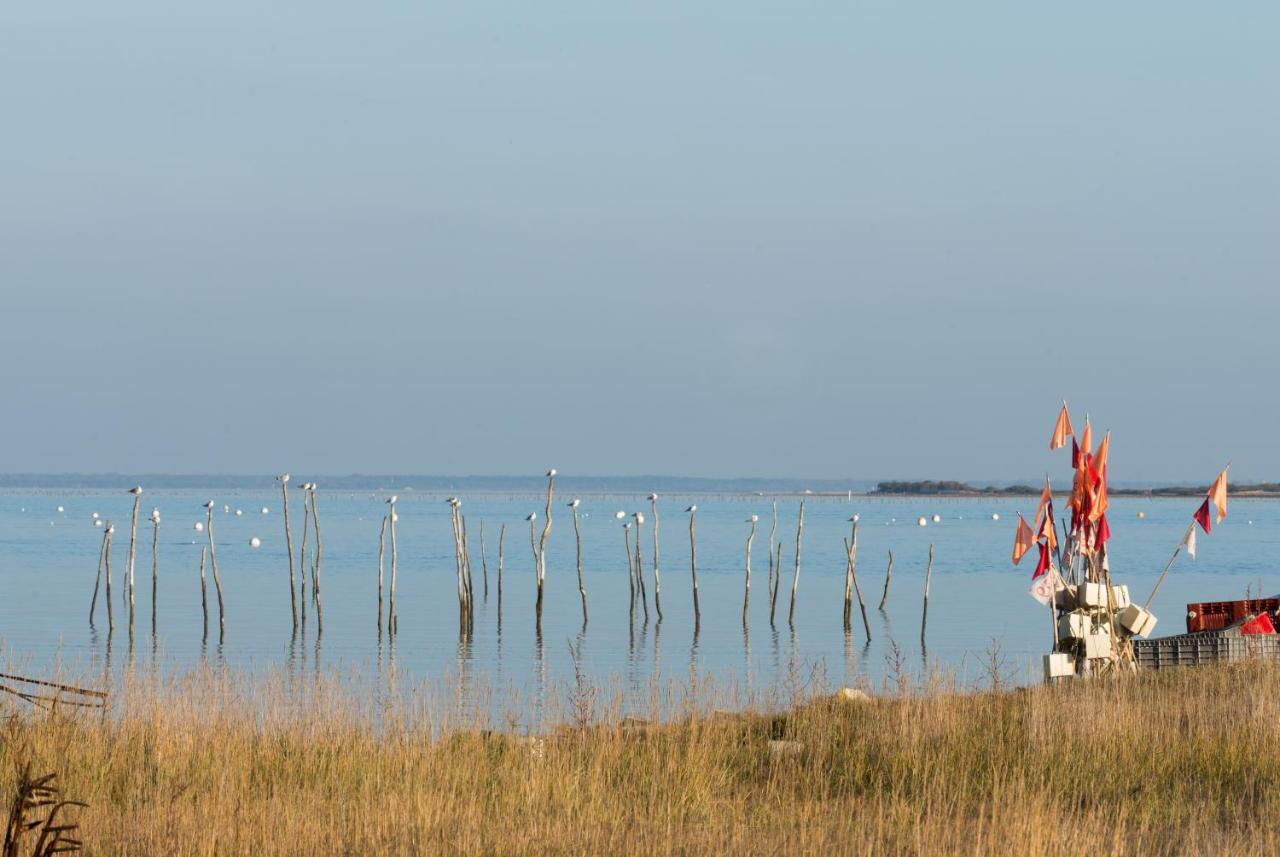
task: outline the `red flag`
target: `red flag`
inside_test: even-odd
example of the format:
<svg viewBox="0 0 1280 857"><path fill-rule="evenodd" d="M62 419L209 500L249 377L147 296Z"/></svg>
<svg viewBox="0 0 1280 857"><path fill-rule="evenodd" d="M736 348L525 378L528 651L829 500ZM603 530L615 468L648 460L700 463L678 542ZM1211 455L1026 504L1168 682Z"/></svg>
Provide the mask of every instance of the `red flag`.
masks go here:
<svg viewBox="0 0 1280 857"><path fill-rule="evenodd" d="M1071 465L1073 469L1078 469L1080 460L1080 448L1078 443L1073 436L1072 445L1072 454Z"/></svg>
<svg viewBox="0 0 1280 857"><path fill-rule="evenodd" d="M1036 568L1033 574L1033 580L1037 579L1049 569L1050 563L1050 553L1049 546L1042 543L1039 547L1039 557Z"/></svg>
<svg viewBox="0 0 1280 857"><path fill-rule="evenodd" d="M1016 566L1035 543L1035 537L1033 532L1019 512L1012 555L1012 561Z"/></svg>
<svg viewBox="0 0 1280 857"><path fill-rule="evenodd" d="M1194 514L1194 519L1202 528L1207 535L1211 532L1210 517L1210 501L1207 497Z"/></svg>
<svg viewBox="0 0 1280 857"><path fill-rule="evenodd" d="M1105 514L1098 518L1096 544L1101 545L1110 539L1111 533Z"/></svg>
<svg viewBox="0 0 1280 857"><path fill-rule="evenodd" d="M1067 436L1075 436L1070 423L1067 406L1064 401L1062 408L1056 421L1050 443L1050 450L1055 450L1065 446Z"/></svg>

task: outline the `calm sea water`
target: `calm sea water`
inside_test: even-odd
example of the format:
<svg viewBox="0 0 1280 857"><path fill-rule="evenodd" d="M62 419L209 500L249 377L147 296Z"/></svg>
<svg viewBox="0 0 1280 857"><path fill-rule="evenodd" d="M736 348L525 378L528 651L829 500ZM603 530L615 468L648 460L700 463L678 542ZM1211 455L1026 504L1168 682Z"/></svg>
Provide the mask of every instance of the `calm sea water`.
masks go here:
<svg viewBox="0 0 1280 857"><path fill-rule="evenodd" d="M584 630L576 583L574 529L562 496L555 501L541 637L534 624L534 564L525 515L542 511L542 497L495 494L464 496L477 594L474 636L463 642L458 632L450 516L443 494L400 494L398 611L401 625L393 646L376 632L376 558L384 495L321 493L325 628L317 640L313 614L304 637L291 635L287 565L279 491L256 492L147 491L139 529L137 616L131 646L121 596L132 498L124 492L12 492L0 494L0 640L7 660L28 672L98 670L111 650L119 667L145 660L164 670L180 670L205 660L246 670L278 666L363 674L393 662L400 675L428 680L454 675L526 693L573 676L572 645L589 680L638 688L664 676L706 674L752 685L769 685L789 671L822 669L833 683L883 680L895 645L912 668L941 667L964 681L979 681L994 640L1011 681L1038 681L1038 659L1051 637L1047 611L1028 596L1030 561L1016 569L1008 563L1016 512L1032 513L1035 500L807 498L795 626L786 622L795 560L797 497L777 500L784 575L776 622L771 627L766 594L771 498L751 496L663 496L659 502L663 621L630 614L623 532L613 513L644 511L642 548L648 577L652 560L652 516L642 495L585 495L580 510L590 620ZM1280 542L1280 503L1261 500L1232 502L1229 519L1200 541L1197 561L1181 557L1153 604L1162 634L1183 632L1185 603L1280 591L1270 560ZM1194 499L1125 499L1113 500L1112 573L1144 600L1196 507ZM215 530L227 612L225 636L219 642L212 588L210 637L202 641L198 564L205 534L193 530L209 495L216 501ZM102 532L93 526L93 511L115 523L116 631L109 636L102 601L95 630L87 620ZM853 634L843 632L844 538L852 512L860 514L858 568L873 637L867 645L855 603ZM702 621L695 635L690 589L688 516L681 510L697 502L697 549ZM161 510L157 634L151 632L151 532L146 518L153 506ZM744 634L741 618L745 545L752 512L761 518L754 546L749 628ZM921 604L929 545L935 548L927 637L921 642ZM877 611L889 550L895 558L887 610ZM294 491L290 502L296 552L302 531L301 494ZM497 594L499 527L506 524L501 612ZM483 519L489 598L483 598L480 528ZM942 520L920 528L916 519L937 514Z"/></svg>

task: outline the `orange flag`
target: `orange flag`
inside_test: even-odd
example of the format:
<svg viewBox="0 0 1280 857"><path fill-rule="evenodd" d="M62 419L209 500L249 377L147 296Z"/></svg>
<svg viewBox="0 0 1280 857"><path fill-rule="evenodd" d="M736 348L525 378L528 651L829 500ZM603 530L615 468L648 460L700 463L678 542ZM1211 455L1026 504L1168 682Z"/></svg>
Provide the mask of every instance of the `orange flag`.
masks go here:
<svg viewBox="0 0 1280 857"><path fill-rule="evenodd" d="M1017 565L1023 557L1035 545L1035 534L1020 513L1019 514L1012 555L1013 564Z"/></svg>
<svg viewBox="0 0 1280 857"><path fill-rule="evenodd" d="M1109 506L1109 502L1105 477L1099 479L1098 486L1092 496L1092 501L1089 516L1089 520L1095 522L1099 520L1105 513Z"/></svg>
<svg viewBox="0 0 1280 857"><path fill-rule="evenodd" d="M1036 528L1040 528L1042 523L1042 517L1046 508L1051 503L1051 490L1048 476L1046 475L1045 485L1039 500L1034 520Z"/></svg>
<svg viewBox="0 0 1280 857"><path fill-rule="evenodd" d="M1216 523L1220 524L1227 514L1227 474L1228 466L1217 477L1208 492L1208 498L1216 508Z"/></svg>
<svg viewBox="0 0 1280 857"><path fill-rule="evenodd" d="M1086 422L1079 442L1081 463L1083 463L1091 451L1092 432L1090 422L1088 416L1086 416Z"/></svg>
<svg viewBox="0 0 1280 857"><path fill-rule="evenodd" d="M1051 550L1056 550L1057 546L1056 528L1050 515L1046 515L1043 520L1039 525L1037 539L1042 538L1046 540L1047 547Z"/></svg>
<svg viewBox="0 0 1280 857"><path fill-rule="evenodd" d="M1066 445L1066 441L1068 437L1073 435L1073 430L1070 423L1068 411L1065 401L1057 418L1050 443L1050 450L1055 450Z"/></svg>
<svg viewBox="0 0 1280 857"><path fill-rule="evenodd" d="M1106 474L1105 472L1109 450L1110 432L1108 431L1100 443L1097 451L1094 456L1093 466L1096 473L1100 479L1105 479Z"/></svg>

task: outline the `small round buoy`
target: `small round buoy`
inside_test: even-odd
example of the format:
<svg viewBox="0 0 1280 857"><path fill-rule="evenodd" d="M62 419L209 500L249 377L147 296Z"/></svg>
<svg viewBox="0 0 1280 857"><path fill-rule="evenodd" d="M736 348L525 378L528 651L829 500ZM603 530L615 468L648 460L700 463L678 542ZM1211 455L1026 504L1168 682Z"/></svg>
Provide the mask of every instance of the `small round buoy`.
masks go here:
<svg viewBox="0 0 1280 857"><path fill-rule="evenodd" d="M56 510L59 513L63 513L65 510L63 506L59 505Z"/></svg>
<svg viewBox="0 0 1280 857"><path fill-rule="evenodd" d="M1001 518L1000 517L998 513L993 513L991 517L992 521L997 521Z"/></svg>
<svg viewBox="0 0 1280 857"><path fill-rule="evenodd" d="M269 514L269 508L265 506L261 508L261 514L265 515Z"/></svg>
<svg viewBox="0 0 1280 857"><path fill-rule="evenodd" d="M251 538L250 543L250 547L256 549L261 546L261 539L255 536Z"/></svg>
<svg viewBox="0 0 1280 857"><path fill-rule="evenodd" d="M103 526L103 523L101 519L96 519L94 522L94 526L99 528Z"/></svg>
<svg viewBox="0 0 1280 857"><path fill-rule="evenodd" d="M242 516L244 512L240 509L236 509L235 511L235 515L238 516Z"/></svg>
<svg viewBox="0 0 1280 857"><path fill-rule="evenodd" d="M942 517L938 514L933 514L932 519L933 523L940 523Z"/></svg>
<svg viewBox="0 0 1280 857"><path fill-rule="evenodd" d="M96 520L100 518L99 513L95 512L94 511L91 515L92 518Z"/></svg>
<svg viewBox="0 0 1280 857"><path fill-rule="evenodd" d="M918 526L923 527L927 526L928 520L923 516L918 519Z"/></svg>
<svg viewBox="0 0 1280 857"><path fill-rule="evenodd" d="M1145 512L1143 511L1138 511L1137 514L1137 518L1140 519L1144 519L1145 517Z"/></svg>
<svg viewBox="0 0 1280 857"><path fill-rule="evenodd" d="M197 521L194 525L194 530L201 533L204 529L204 522Z"/></svg>

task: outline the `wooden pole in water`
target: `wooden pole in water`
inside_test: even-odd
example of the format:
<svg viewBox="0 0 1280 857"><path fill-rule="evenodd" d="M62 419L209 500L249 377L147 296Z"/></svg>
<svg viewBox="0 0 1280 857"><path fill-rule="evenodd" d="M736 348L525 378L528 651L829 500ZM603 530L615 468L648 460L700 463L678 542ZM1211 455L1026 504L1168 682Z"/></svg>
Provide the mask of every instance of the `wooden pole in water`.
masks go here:
<svg viewBox="0 0 1280 857"><path fill-rule="evenodd" d="M622 525L624 533L624 545L626 556L629 579L630 593L630 608L633 615L636 595L636 583L634 570L633 557L630 545L630 532L631 526L630 522L624 521Z"/></svg>
<svg viewBox="0 0 1280 857"><path fill-rule="evenodd" d="M396 511L396 498L392 497L389 502L390 508L388 515L391 547L391 579L390 584L387 625L389 634L394 635L398 630L398 617L395 610L395 600L397 577L397 546L396 525L398 518Z"/></svg>
<svg viewBox="0 0 1280 857"><path fill-rule="evenodd" d="M293 628L296 633L298 625L298 611L295 587L296 583L292 538L288 502L288 483L290 479L290 474L286 473L276 477L281 486L283 510L287 552L289 567L289 588ZM381 623L381 611L378 618Z"/></svg>
<svg viewBox="0 0 1280 857"><path fill-rule="evenodd" d="M657 613L658 621L661 622L663 618L660 601L659 541L659 527L660 521L656 505L657 493L651 493L649 497L653 519L653 576L655 588L655 608Z"/></svg>
<svg viewBox="0 0 1280 857"><path fill-rule="evenodd" d="M544 519L544 523L538 547L538 558L537 601L536 605L537 625L541 626L546 566L545 555L547 541L551 531L552 523L552 506L556 471L553 467L546 473L548 481Z"/></svg>
<svg viewBox="0 0 1280 857"><path fill-rule="evenodd" d="M801 558L801 546L803 529L805 501L802 499L800 503L798 520L796 541L795 564L788 620L789 625L794 626L794 617L797 597Z"/></svg>
<svg viewBox="0 0 1280 857"><path fill-rule="evenodd" d="M103 569L106 547L108 540L108 530L104 528L103 540L101 545L96 577L89 616L89 625L93 628L96 609L96 604L102 579Z"/></svg>
<svg viewBox="0 0 1280 857"><path fill-rule="evenodd" d="M777 502L775 497L772 501L772 519L769 540L768 560L769 558L768 595L770 602L770 623L774 623L774 613L776 606L777 582L777 575L780 571L780 560L776 569L774 556L777 543L776 535L777 529Z"/></svg>
<svg viewBox="0 0 1280 857"><path fill-rule="evenodd" d="M892 573L893 565L893 556L891 548L888 552L888 563L882 597L880 604L878 609L882 612L884 611Z"/></svg>
<svg viewBox="0 0 1280 857"><path fill-rule="evenodd" d="M588 621L588 612L586 595L583 575L582 548L579 519L577 511L579 501L575 499L568 504L571 509L574 527L576 547L576 559L578 586L582 605L583 621L584 629Z"/></svg>
<svg viewBox="0 0 1280 857"><path fill-rule="evenodd" d="M219 571L216 559L216 553L214 535L212 524L214 514L212 501L207 505L207 522L206 526L209 544L209 556L219 609L220 640L225 630L224 603Z"/></svg>
<svg viewBox="0 0 1280 857"><path fill-rule="evenodd" d="M203 639L207 639L208 623L208 610L207 593L206 572L205 574L207 548L202 545L200 559L199 570L201 593L201 602L203 618Z"/></svg>
<svg viewBox="0 0 1280 857"><path fill-rule="evenodd" d="M927 623L928 602L931 577L931 572L934 554L934 546L930 543L929 550L929 554L923 598L921 635L922 645L924 641Z"/></svg>
<svg viewBox="0 0 1280 857"><path fill-rule="evenodd" d="M503 578L504 556L505 522L500 525L498 574L497 583L497 589L499 604L499 615L501 611L502 585Z"/></svg>
<svg viewBox="0 0 1280 857"><path fill-rule="evenodd" d="M635 565L640 597L644 615L644 622L648 622L649 616L646 587L643 576L643 566L641 542L641 534L644 518L642 514L638 512L633 515L635 523L636 534L635 549Z"/></svg>
<svg viewBox="0 0 1280 857"><path fill-rule="evenodd" d="M487 572L487 566L486 549L484 531L484 520L481 518L479 531L480 539L480 550L482 563L483 597L486 603L489 593L489 584Z"/></svg>
<svg viewBox="0 0 1280 857"><path fill-rule="evenodd" d="M474 594L473 579L470 565L468 533L465 516L460 515L461 525L461 544L466 600L466 620L468 633L471 629L473 624L474 608Z"/></svg>
<svg viewBox="0 0 1280 857"><path fill-rule="evenodd" d="M775 545L776 555L776 559L773 564L775 569L774 584L770 604L770 621L772 627L775 621L777 595L780 588L780 575L782 548L782 544L779 540Z"/></svg>
<svg viewBox="0 0 1280 857"><path fill-rule="evenodd" d="M304 502L304 518L303 535L301 544L299 564L300 580L301 624L304 631L306 626L308 579L309 569L307 563L307 547L310 529L309 483L305 483L301 486Z"/></svg>
<svg viewBox="0 0 1280 857"><path fill-rule="evenodd" d="M751 580L751 563L752 545L756 532L758 515L752 514L748 520L751 525L749 534L746 544L745 577L743 610L742 618L744 630L748 625L748 611Z"/></svg>
<svg viewBox="0 0 1280 857"><path fill-rule="evenodd" d="M137 486L129 491L133 495L134 499L131 518L130 540L125 573L127 582L126 589L129 605L129 629L131 633L134 627L135 597L134 589L135 583L135 577L134 573L136 556L137 524L140 506L141 487Z"/></svg>
<svg viewBox="0 0 1280 857"><path fill-rule="evenodd" d="M160 518L158 509L153 512L151 519L153 526L153 546L152 591L151 607L152 631L153 638L157 633L157 602L158 580L158 531L160 523Z"/></svg>
<svg viewBox="0 0 1280 857"><path fill-rule="evenodd" d="M313 581L312 585L315 602L317 619L317 634L323 634L323 620L320 582L322 558L322 545L321 532L318 513L318 492L314 483L311 490L312 520L315 531L315 554L313 570Z"/></svg>
<svg viewBox="0 0 1280 857"><path fill-rule="evenodd" d="M700 609L697 576L695 524L696 512L696 505L691 504L686 511L690 514L689 525L691 556L691 577L692 591L695 614L695 634L700 628Z"/></svg>
<svg viewBox="0 0 1280 857"><path fill-rule="evenodd" d="M856 573L857 537L857 525L856 516L854 516L851 535L847 545L849 575L858 601L868 643L871 641L871 633L864 600L860 588ZM848 611L846 607L846 630L849 630Z"/></svg>
<svg viewBox="0 0 1280 857"><path fill-rule="evenodd" d="M108 520L106 526L104 550L105 584L105 596L107 608L109 631L114 630L114 624L112 598L112 579L110 553L114 528Z"/></svg>
<svg viewBox="0 0 1280 857"><path fill-rule="evenodd" d="M388 516L384 515L380 528L378 555L378 583L377 594L378 600L377 629L380 636L383 626L384 594L384 559L386 535L388 520Z"/></svg>

